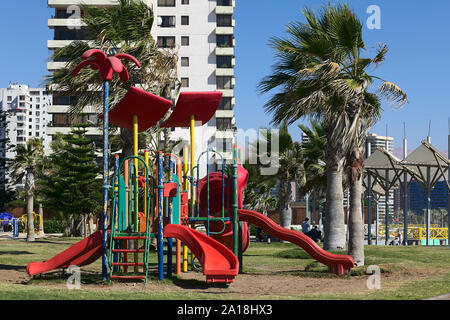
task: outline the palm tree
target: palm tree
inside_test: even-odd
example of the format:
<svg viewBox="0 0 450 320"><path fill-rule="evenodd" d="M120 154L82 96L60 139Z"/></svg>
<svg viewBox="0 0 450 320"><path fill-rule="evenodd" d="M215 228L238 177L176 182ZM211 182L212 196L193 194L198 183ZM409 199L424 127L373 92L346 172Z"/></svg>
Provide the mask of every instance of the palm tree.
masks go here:
<svg viewBox="0 0 450 320"><path fill-rule="evenodd" d="M277 201L268 200L267 207L278 205L280 216L280 226L290 229L292 216L292 211L290 205L292 201L292 183L299 184L304 184L304 175L301 146L298 142L294 142L288 130L287 124L284 121L279 128L277 136L273 136L273 134L268 131L264 137L260 140L258 145L255 144L250 147L257 149L255 153L260 157L278 157L278 169L276 174L269 176L258 174L262 178L253 186L258 190L265 190L268 196L270 188L278 184L278 197ZM272 150L272 143L275 143L278 138L279 149L277 154L262 154L261 150ZM259 161L257 167L259 170L268 165L263 165L264 161Z"/></svg>
<svg viewBox="0 0 450 320"><path fill-rule="evenodd" d="M259 85L260 92L265 93L277 88L281 90L272 96L265 106L266 111L273 114L273 123L277 124L285 120L289 124L306 117L323 122L327 129L326 159L325 157L327 182L324 250L345 249L345 236L342 181L346 157L353 148L353 143L358 134L357 128L360 114L351 106L361 99L361 92L365 95L367 87L376 77L363 76L364 86L359 82L355 81L352 72L363 70L370 64L379 64L387 51L386 46L379 46L374 59L364 59L359 56L359 49L365 48L362 38L361 23L347 5L340 4L334 7L325 5L317 16L311 9L306 8L302 11L308 23L294 22L287 25L288 39L275 37L270 40L271 47L275 50L277 59L272 74L264 78ZM379 90L380 94L390 98L395 102L402 102L407 98L395 84L384 81Z"/></svg>
<svg viewBox="0 0 450 320"><path fill-rule="evenodd" d="M164 97L170 99L179 87L177 76L177 65L178 57L174 49L160 49L150 33L154 19L153 12L143 0L119 0L117 6L106 8L83 5L82 9L84 13L82 20L88 30L90 42L76 41L56 51L51 58L55 61L67 61L66 68L57 70L46 78L50 91L62 91L67 96L75 97L69 109L69 113L73 116L81 114L84 108L89 105L95 107L100 111L103 104L101 92L103 83L96 70L84 69L74 78L71 72L83 61L82 54L92 48L100 49L109 56L128 53L133 56L142 64L139 69L131 62L125 62L124 65L132 75L130 82L124 83L118 77L114 77L110 83L110 105L115 106L131 86L140 86L145 90ZM133 155L132 145L133 134L129 130L121 128L122 157Z"/></svg>
<svg viewBox="0 0 450 320"><path fill-rule="evenodd" d="M12 164L12 176L14 179L16 184L21 183L25 177L25 187L27 202L27 241L35 241L34 222L33 210L34 208L35 186L35 177L41 166L43 161L44 153L42 139L34 138L27 141L25 145L21 144L17 145L16 150L16 156Z"/></svg>
<svg viewBox="0 0 450 320"><path fill-rule="evenodd" d="M303 157L305 173L306 177L305 182L301 189L305 192L311 192L320 197L325 194L326 188L325 163L326 135L326 127L321 123L311 120L309 128L303 124L299 123L298 126L307 137L307 141L302 142Z"/></svg>

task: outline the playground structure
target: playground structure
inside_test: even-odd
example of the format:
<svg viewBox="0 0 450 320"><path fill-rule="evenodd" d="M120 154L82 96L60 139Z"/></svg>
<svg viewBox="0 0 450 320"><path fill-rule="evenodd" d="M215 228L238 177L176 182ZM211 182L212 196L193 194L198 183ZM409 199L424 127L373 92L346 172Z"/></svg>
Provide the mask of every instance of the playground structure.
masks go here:
<svg viewBox="0 0 450 320"><path fill-rule="evenodd" d="M14 217L11 213L0 213L0 231L12 232L12 239L19 239L19 233L21 228L23 233L27 231L27 215L25 214L18 218ZM43 224L43 220L41 215L33 212L35 231L42 230Z"/></svg>
<svg viewBox="0 0 450 320"><path fill-rule="evenodd" d="M27 272L31 276L71 265L84 266L102 257L102 280L142 279L147 283L150 270L149 256L152 242L156 241L158 279L163 281L165 272L168 277L188 271L189 263L196 270L196 260L201 266L207 282L231 283L242 269L242 255L249 245L249 229L247 223L251 223L282 240L287 240L301 247L315 259L330 267L331 272L341 275L347 273L355 264L350 256L333 254L325 251L307 236L299 232L282 228L267 217L257 212L242 209L242 194L248 180L248 172L240 165L236 146L234 146L232 169L227 168L223 157L220 153L210 148L201 153L198 159L194 158L195 127L206 123L214 116L222 97L222 92L182 92L169 118L162 123L160 127L190 127L190 162L188 148L184 148L183 159L173 154L163 154L160 150L154 159L149 159L149 152L139 155L138 144L138 133L156 125L170 109L172 102L133 86L118 104L110 112L108 104L108 83L114 72L118 72L123 82L128 80L128 73L118 59L125 58L139 64L133 57L123 54L107 58L102 51L92 49L83 54L84 61L74 71L75 77L85 65L99 71L105 83L104 90L103 130L104 134L103 207L102 225L100 230L45 262L31 262L27 267ZM119 161L119 156L115 157L113 175L108 168L108 122L133 130L134 138L134 155ZM221 171L210 172L210 161L214 157ZM200 178L200 165L206 165L206 176ZM204 234L196 229L205 228ZM187 255L190 249L191 253L190 262ZM175 270L173 259L175 253Z"/></svg>

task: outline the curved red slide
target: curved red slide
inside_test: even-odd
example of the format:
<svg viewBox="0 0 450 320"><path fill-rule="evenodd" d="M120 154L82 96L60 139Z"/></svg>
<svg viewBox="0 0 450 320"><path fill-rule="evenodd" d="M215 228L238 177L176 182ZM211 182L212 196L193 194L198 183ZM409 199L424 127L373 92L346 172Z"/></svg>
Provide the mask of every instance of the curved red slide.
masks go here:
<svg viewBox="0 0 450 320"><path fill-rule="evenodd" d="M26 270L29 275L32 276L60 268L66 268L71 265L82 266L87 265L97 260L102 254L102 231L97 231L88 237L78 242L47 261L41 262L32 262L28 264Z"/></svg>
<svg viewBox="0 0 450 320"><path fill-rule="evenodd" d="M186 226L171 224L165 226L164 231L164 237L169 238L175 238L180 240L187 245L197 258L203 267L203 273L206 277L206 281L210 283L229 283L234 282L235 276L237 276L239 267L239 261L232 251L222 244L202 233Z"/></svg>
<svg viewBox="0 0 450 320"><path fill-rule="evenodd" d="M354 265L353 259L347 255L332 254L324 250L315 243L312 239L300 232L283 228L269 218L260 213L253 211L241 209L238 209L238 216L239 220L248 222L256 225L273 236L274 236L282 240L286 240L299 246L307 252L314 259L330 267L332 272L338 275L342 275L349 272L349 271Z"/></svg>

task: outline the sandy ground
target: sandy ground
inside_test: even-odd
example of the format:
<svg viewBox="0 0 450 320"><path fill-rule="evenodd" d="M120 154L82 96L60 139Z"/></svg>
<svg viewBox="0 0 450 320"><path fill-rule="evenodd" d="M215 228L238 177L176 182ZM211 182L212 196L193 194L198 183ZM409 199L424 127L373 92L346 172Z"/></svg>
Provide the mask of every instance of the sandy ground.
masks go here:
<svg viewBox="0 0 450 320"><path fill-rule="evenodd" d="M251 299L264 298L264 296L283 296L287 298L307 294L320 293L324 294L343 293L363 293L371 291L367 287L368 275L345 277L337 277L313 278L294 274L304 271L300 269L279 269L281 274L273 275L269 273L276 270L265 270L261 269L261 273L255 272L238 275L234 283L227 286L206 284L204 274L197 272L181 273L180 279L195 281L180 281L175 280L173 285L150 281L146 286L141 282L115 282L111 285L105 286L97 284L83 283L82 287L87 290L130 290L189 291L221 295L221 298L234 298ZM417 280L439 275L444 272L425 270L415 270L414 274L400 269L390 273L381 273L381 285L383 289L388 288L394 289L409 280ZM3 266L0 270L0 282L12 284L26 284L30 279L26 272L25 267ZM38 286L65 288L65 283L47 282L39 282ZM83 282L83 274L98 273L97 267L87 266L82 269L81 277ZM45 275L43 277L51 277L58 274L62 274L62 269ZM449 295L440 297L440 299L450 299Z"/></svg>

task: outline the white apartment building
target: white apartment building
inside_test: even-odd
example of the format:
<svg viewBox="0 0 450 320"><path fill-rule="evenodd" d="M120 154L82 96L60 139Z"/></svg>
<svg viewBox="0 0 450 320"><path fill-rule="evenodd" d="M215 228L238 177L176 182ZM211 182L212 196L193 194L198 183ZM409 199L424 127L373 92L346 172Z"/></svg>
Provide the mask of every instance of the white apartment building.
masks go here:
<svg viewBox="0 0 450 320"><path fill-rule="evenodd" d="M394 138L386 136L381 136L374 133L369 133L366 138L366 144L370 142L371 155L375 152L378 147L385 150L392 154L393 152L393 148ZM385 196L381 195L378 200L377 204L378 210L379 215L384 219L386 210ZM389 190L389 197L388 202L390 215L393 216L394 212L394 196L395 190Z"/></svg>
<svg viewBox="0 0 450 320"><path fill-rule="evenodd" d="M235 80L234 75L235 60L234 55L234 29L235 23L234 16L235 0L146 0L147 4L152 7L155 19L152 29L153 36L160 48L173 48L179 54L178 74L181 84L181 91L223 91L223 97L221 105L212 119L206 125L196 128L195 158L209 146L219 151L224 151L225 159L232 159L232 148L234 141L234 133L235 121L233 109L235 104L234 91ZM63 47L74 40L84 40L86 32L83 28L74 28L70 25L82 25L72 18L76 6L81 3L106 7L118 4L113 0L48 0L48 6L55 9L55 16L48 20L48 27L54 30L54 39L48 41L48 49L53 50ZM65 116L71 98L61 95L54 99L54 104L49 110L54 120L52 127L48 129L49 135L66 130L64 124L70 125ZM171 128L171 138L175 140L181 139L187 142L189 138L189 128ZM64 62L48 62L49 71L64 67ZM90 128L92 134L102 134L96 129ZM91 121L96 121L96 115L92 111Z"/></svg>
<svg viewBox="0 0 450 320"><path fill-rule="evenodd" d="M366 139L366 143L370 142L371 146L371 154L373 154L378 147L388 151L388 152L393 153L393 137L380 136L374 133L371 133L367 135Z"/></svg>
<svg viewBox="0 0 450 320"><path fill-rule="evenodd" d="M7 112L7 124L3 130L5 132L0 132L0 137L8 137L9 143L5 146L5 150L0 150L6 159L14 159L16 154L15 147L20 144L25 144L30 138L43 138L44 150L48 153L51 140L50 136L46 134L46 130L51 118L47 111L47 107L52 104L52 96L48 94L44 88L31 88L27 85L19 84L11 84L6 88L0 88L0 110ZM2 168L2 171L7 174L7 168Z"/></svg>

